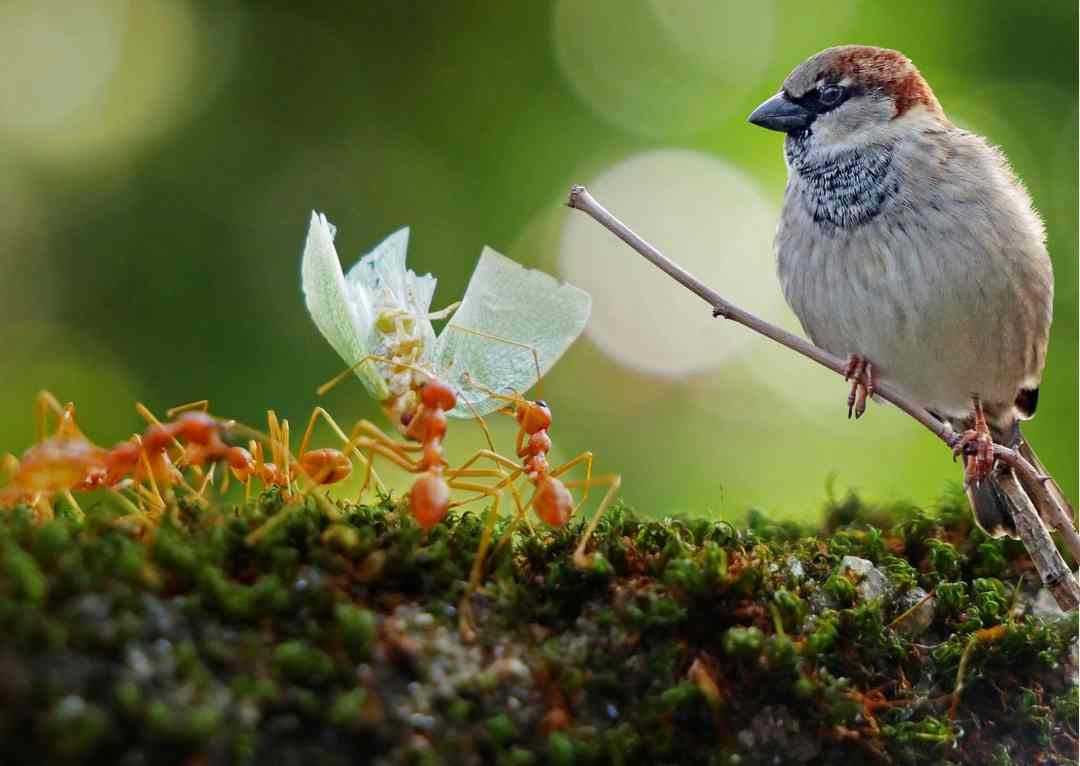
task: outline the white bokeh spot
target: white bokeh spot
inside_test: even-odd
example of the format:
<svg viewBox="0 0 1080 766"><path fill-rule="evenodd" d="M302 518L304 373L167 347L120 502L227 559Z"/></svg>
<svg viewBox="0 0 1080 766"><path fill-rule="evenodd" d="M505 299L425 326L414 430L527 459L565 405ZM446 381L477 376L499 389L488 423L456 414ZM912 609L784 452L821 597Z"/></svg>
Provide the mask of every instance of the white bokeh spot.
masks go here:
<svg viewBox="0 0 1080 766"><path fill-rule="evenodd" d="M636 231L699 278L723 292L729 299L769 319L785 312L775 273L771 245L778 212L750 177L716 157L688 150L657 150L634 156L616 165L588 185L597 198ZM747 331L725 326L710 317L709 307L661 272L586 215L568 215L560 244L560 272L567 280L593 294L594 308L586 333L604 353L626 366L658 375L681 376L717 368L756 339Z"/></svg>

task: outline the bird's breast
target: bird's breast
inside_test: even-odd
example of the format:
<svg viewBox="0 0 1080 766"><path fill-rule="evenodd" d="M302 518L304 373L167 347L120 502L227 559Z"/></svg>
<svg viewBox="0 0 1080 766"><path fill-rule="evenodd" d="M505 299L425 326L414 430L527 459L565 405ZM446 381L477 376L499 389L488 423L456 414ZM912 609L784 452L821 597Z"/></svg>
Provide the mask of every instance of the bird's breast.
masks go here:
<svg viewBox="0 0 1080 766"><path fill-rule="evenodd" d="M806 211L815 224L835 234L861 226L876 218L900 192L900 180L893 164L893 146L888 144L876 145L822 157L808 148L809 137L789 136L785 143L785 150L798 202Z"/></svg>

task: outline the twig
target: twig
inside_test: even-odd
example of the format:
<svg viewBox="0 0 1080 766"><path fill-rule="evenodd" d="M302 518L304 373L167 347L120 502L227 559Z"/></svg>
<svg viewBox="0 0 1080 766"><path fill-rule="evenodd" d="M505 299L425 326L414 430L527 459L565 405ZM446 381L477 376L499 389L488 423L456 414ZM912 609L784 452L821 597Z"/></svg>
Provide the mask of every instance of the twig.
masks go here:
<svg viewBox="0 0 1080 766"><path fill-rule="evenodd" d="M570 193L568 205L589 215L668 275L711 305L714 315L734 321L796 352L841 375L847 372L847 361L736 306L663 255L598 203L583 186L573 186ZM1016 528L1040 576L1061 607L1066 610L1080 606L1080 586L1065 563L1027 494L1017 486L1010 494L1017 506ZM911 402L894 387L883 381L875 385L875 393L913 418L951 448L959 437L950 427L930 414L927 410ZM1011 467L1015 473L1025 478L1024 484L1040 494L1040 505L1057 510L1056 516L1068 518L1046 487L1049 477L1043 476L1016 450L995 443L994 456ZM1051 523L1060 530L1073 557L1080 561L1080 538L1070 521L1064 525L1060 519L1050 519Z"/></svg>

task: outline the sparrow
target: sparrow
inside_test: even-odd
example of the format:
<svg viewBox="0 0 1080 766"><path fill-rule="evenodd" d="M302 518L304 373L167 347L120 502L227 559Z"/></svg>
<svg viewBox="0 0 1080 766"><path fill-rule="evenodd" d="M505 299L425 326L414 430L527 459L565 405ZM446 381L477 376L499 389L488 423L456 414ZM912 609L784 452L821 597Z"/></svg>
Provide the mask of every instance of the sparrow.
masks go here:
<svg viewBox="0 0 1080 766"><path fill-rule="evenodd" d="M992 536L1015 535L1013 516L1018 490L1038 504L1037 495L992 454L994 442L1019 450L1042 475L1046 473L1019 429L1036 412L1052 317L1053 277L1043 223L1003 154L983 138L953 125L915 64L896 50L853 45L825 49L799 64L784 81L780 92L760 105L747 119L754 125L785 133L784 150L789 177L774 245L779 279L786 299L814 344L848 360L848 415L861 416L878 383L884 380L954 429L954 455L965 454L965 489L979 527ZM1053 487L1056 502L1073 515L1059 488Z"/></svg>

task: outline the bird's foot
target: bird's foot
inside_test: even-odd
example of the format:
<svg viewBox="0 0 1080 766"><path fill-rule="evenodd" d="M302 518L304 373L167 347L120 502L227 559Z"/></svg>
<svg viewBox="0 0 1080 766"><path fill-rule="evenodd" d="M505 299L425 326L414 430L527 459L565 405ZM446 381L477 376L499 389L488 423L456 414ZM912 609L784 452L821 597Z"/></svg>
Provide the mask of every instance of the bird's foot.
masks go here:
<svg viewBox="0 0 1080 766"><path fill-rule="evenodd" d="M954 441L953 448L954 459L962 453L966 456L965 469L965 487L977 486L990 475L994 465L994 443L987 423L981 407L977 402L973 428L967 430Z"/></svg>
<svg viewBox="0 0 1080 766"><path fill-rule="evenodd" d="M851 354L845 373L845 381L851 381L851 387L848 398L848 415L849 419L853 416L857 419L864 415L867 400L874 395L876 382L872 363L858 354Z"/></svg>

